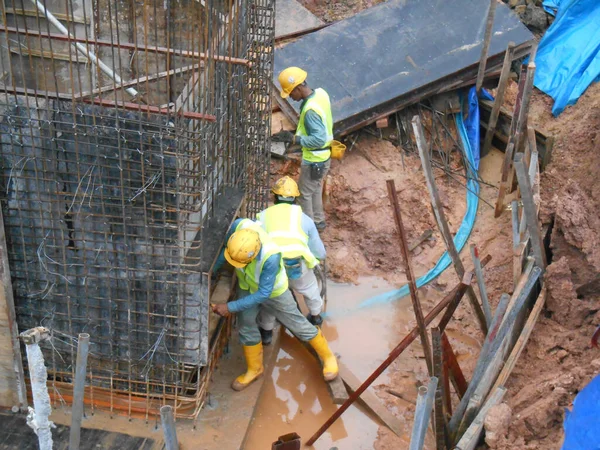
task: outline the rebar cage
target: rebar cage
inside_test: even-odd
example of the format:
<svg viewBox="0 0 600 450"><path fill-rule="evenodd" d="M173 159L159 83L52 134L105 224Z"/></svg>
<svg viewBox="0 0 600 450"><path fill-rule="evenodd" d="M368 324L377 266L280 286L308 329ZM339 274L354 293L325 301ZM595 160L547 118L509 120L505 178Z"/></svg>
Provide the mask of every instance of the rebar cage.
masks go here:
<svg viewBox="0 0 600 450"><path fill-rule="evenodd" d="M246 197L247 213L250 217L266 205L268 190L270 115L269 83L272 78L275 0L1 0L0 5L0 140L2 177L0 192L19 331L42 325L52 330L52 340L44 349L54 400L67 399L73 375L77 334L84 331L91 335L89 372L90 390L86 398L93 406L126 411L130 416L155 414L163 403L172 403L179 417L196 417L203 400L208 378L223 343L227 323L219 324L216 336L209 336L208 287L216 239L223 239L228 223L208 234L207 226L219 210Z"/></svg>

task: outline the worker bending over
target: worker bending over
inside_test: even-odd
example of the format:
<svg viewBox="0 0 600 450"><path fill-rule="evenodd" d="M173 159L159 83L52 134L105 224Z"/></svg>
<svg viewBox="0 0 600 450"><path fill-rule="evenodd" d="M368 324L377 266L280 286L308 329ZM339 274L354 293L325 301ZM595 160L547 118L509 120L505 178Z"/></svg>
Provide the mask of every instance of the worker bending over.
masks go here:
<svg viewBox="0 0 600 450"><path fill-rule="evenodd" d="M298 144L302 147L302 159L299 183L300 196L299 203L304 213L314 220L317 229L322 230L326 227L322 196L323 182L329 170L331 162L331 143L333 139L333 122L329 96L323 88L312 89L306 84L307 72L297 67L289 67L281 72L278 77L281 88L281 96L285 98L290 97L295 101L302 101L297 129L295 134L285 130L271 136L273 141L285 142L293 145Z"/></svg>
<svg viewBox="0 0 600 450"><path fill-rule="evenodd" d="M303 213L301 207L295 204L296 198L300 195L297 184L292 178L285 176L277 181L272 190L274 197L274 205L259 213L258 220L269 235L278 246L281 251L284 265L289 281L289 287L303 296L309 311L307 318L310 323L317 326L322 324L321 312L323 304L318 283L313 269L319 262L324 260L326 255L325 248L313 221L307 215ZM272 339L272 331L275 325L275 317L269 313L265 308L259 312L258 321L263 343L268 345Z"/></svg>
<svg viewBox="0 0 600 450"><path fill-rule="evenodd" d="M280 250L260 225L249 219L237 219L227 234L227 244L221 253L215 266L215 272L227 261L235 268L238 281L238 300L223 304L211 305L214 312L224 317L234 313L238 314L239 337L242 344L247 365L247 371L235 379L231 387L237 391L242 390L263 374L263 348L257 322L258 308L263 308L293 333L297 338L310 344L318 354L323 364L323 373L325 380L335 379L338 374L337 361L321 331L313 325L300 313L288 287L288 281Z"/></svg>

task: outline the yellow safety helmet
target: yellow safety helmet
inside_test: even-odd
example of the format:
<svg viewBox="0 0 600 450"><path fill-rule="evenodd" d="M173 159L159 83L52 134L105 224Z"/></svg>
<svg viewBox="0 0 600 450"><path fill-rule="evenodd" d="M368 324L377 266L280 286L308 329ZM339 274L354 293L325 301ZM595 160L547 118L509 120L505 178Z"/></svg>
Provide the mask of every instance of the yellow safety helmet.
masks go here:
<svg viewBox="0 0 600 450"><path fill-rule="evenodd" d="M272 192L276 195L284 197L299 197L300 194L297 183L289 176L285 176L279 179L278 179L272 189Z"/></svg>
<svg viewBox="0 0 600 450"><path fill-rule="evenodd" d="M232 234L228 241L224 254L227 261L233 266L237 268L243 268L259 255L261 247L261 243L258 232L250 229L242 229Z"/></svg>
<svg viewBox="0 0 600 450"><path fill-rule="evenodd" d="M287 98L294 88L301 84L306 80L307 76L307 72L297 67L289 67L280 72L278 79L281 86L281 98Z"/></svg>

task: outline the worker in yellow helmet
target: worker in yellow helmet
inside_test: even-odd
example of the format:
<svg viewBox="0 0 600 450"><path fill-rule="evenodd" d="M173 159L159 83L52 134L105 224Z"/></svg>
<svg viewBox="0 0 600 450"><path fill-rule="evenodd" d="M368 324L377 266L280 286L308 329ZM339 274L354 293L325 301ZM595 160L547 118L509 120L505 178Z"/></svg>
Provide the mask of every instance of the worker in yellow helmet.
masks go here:
<svg viewBox="0 0 600 450"><path fill-rule="evenodd" d="M323 182L329 170L331 162L331 143L333 139L333 121L329 96L325 90L321 88L311 89L306 82L307 72L297 67L288 67L279 74L278 79L281 86L281 96L285 98L289 97L296 101L302 101L298 124L295 135L288 131L282 131L273 135L272 140L276 142L285 142L293 145L298 144L302 149L302 159L299 183L300 196L299 203L304 213L314 220L319 231L326 227L322 198Z"/></svg>
<svg viewBox="0 0 600 450"><path fill-rule="evenodd" d="M212 305L212 310L225 318L234 312L238 314L239 337L242 344L248 370L233 381L232 388L237 391L243 390L263 374L263 348L257 322L258 313L261 308L271 314L299 339L309 343L319 355L323 364L323 375L326 380L336 379L338 372L337 360L320 330L309 322L300 312L288 288L288 280L279 248L259 224L249 219L237 219L226 235L227 244L220 254L215 267L215 273L227 260L235 269L238 281L238 299L229 303Z"/></svg>
<svg viewBox="0 0 600 450"><path fill-rule="evenodd" d="M284 265L288 278L290 288L302 295L309 310L307 318L313 325L320 326L323 320L320 315L323 305L323 301L317 279L313 270L326 256L325 248L312 219L302 212L301 207L295 204L296 198L300 195L297 184L292 178L286 176L279 179L272 188L275 204L258 214L257 218L265 230L281 250ZM259 312L258 321L263 343L268 345L271 341L276 318L265 309Z"/></svg>

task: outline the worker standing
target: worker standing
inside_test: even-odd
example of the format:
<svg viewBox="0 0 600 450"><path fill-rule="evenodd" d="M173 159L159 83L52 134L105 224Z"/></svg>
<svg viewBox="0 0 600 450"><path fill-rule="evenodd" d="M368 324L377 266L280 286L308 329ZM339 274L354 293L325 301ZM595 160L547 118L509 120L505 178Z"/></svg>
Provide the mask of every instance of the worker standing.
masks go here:
<svg viewBox="0 0 600 450"><path fill-rule="evenodd" d="M216 272L227 261L235 268L238 281L238 300L223 304L211 305L214 312L224 317L234 313L238 313L239 337L242 344L247 365L247 371L234 380L232 387L236 392L244 389L263 374L263 348L257 322L258 308L263 308L293 333L297 338L310 344L318 354L323 364L323 375L326 380L334 380L338 374L337 360L320 330L309 322L300 312L288 288L288 280L279 248L259 224L249 219L237 219L227 234L227 245L220 254L215 267Z"/></svg>
<svg viewBox="0 0 600 450"><path fill-rule="evenodd" d="M302 146L302 159L299 183L300 196L299 203L304 213L314 220L317 229L322 230L326 227L322 196L323 182L329 170L331 162L331 143L333 139L333 121L329 96L323 88L312 89L306 84L307 72L297 67L289 67L282 71L278 77L281 88L281 98L291 97L294 101L302 101L297 129L295 134L284 130L272 136L272 140Z"/></svg>
<svg viewBox="0 0 600 450"><path fill-rule="evenodd" d="M313 268L325 259L326 253L323 243L312 219L302 212L301 207L295 204L296 198L300 195L298 186L292 178L286 176L279 179L272 188L274 196L274 205L259 213L257 219L265 230L281 250L284 265L288 278L290 288L302 295L309 310L307 318L309 322L316 326L320 326L323 321L320 315L323 305L320 289ZM271 342L272 334L276 319L267 309L263 309L259 312L258 321L263 343L267 345Z"/></svg>

